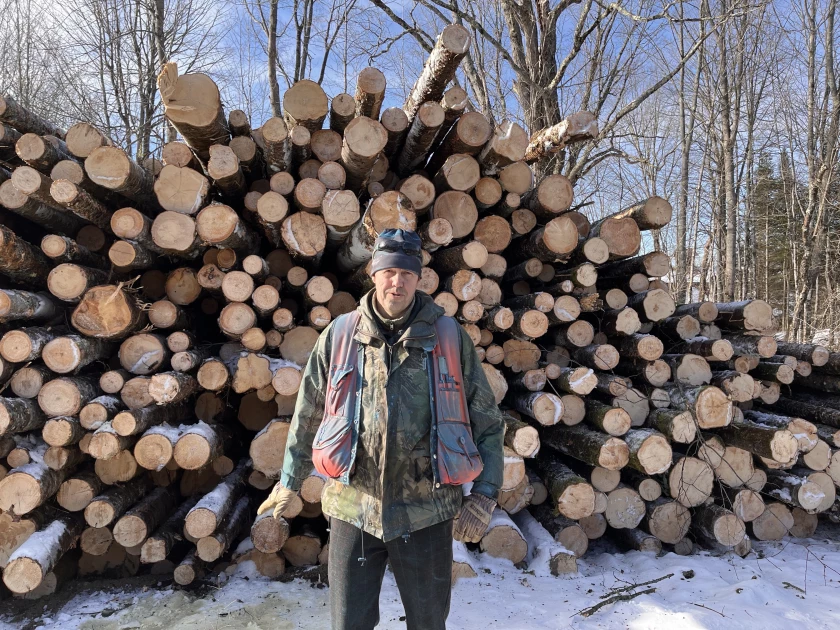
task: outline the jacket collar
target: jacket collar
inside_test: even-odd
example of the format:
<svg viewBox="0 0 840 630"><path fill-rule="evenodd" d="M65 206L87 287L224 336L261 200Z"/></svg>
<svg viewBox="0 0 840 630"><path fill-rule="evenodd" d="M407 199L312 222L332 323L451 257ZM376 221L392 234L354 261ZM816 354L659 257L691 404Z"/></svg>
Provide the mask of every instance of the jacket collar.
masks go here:
<svg viewBox="0 0 840 630"><path fill-rule="evenodd" d="M402 343L406 346L415 347L421 347L428 350L432 349L436 343L436 335L434 323L444 312L442 308L435 304L432 298L419 290L415 297L419 307L403 334L394 345ZM354 338L360 343L369 345L375 342L384 344L385 341L374 319L373 310L374 289L361 298L358 308L361 316Z"/></svg>

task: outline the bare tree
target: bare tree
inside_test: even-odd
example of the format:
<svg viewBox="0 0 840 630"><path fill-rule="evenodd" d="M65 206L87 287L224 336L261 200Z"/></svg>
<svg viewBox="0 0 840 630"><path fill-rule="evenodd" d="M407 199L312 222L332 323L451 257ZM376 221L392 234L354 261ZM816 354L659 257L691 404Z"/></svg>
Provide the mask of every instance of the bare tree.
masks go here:
<svg viewBox="0 0 840 630"><path fill-rule="evenodd" d="M139 159L150 155L153 149L174 136L164 123L155 81L162 60L177 60L182 72L196 71L216 64L221 59L218 29L221 15L212 0L176 0L166 5L160 0L129 2L122 0L70 0L61 6L59 15L63 26L62 39L72 63L61 70L64 89L74 92L74 98L68 99L71 109L67 115L96 123L116 141L125 146ZM90 77L96 77L97 83L91 84Z"/></svg>

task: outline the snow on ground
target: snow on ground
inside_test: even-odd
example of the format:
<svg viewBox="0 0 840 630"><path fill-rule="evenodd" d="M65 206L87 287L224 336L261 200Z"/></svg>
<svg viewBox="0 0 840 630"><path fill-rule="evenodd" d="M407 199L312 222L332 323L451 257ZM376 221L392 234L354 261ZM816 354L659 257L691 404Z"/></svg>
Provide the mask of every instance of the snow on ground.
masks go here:
<svg viewBox="0 0 840 630"><path fill-rule="evenodd" d="M669 554L657 558L637 552L619 553L608 542L597 541L580 564L580 574L570 577L540 577L503 561L479 559L479 578L458 581L453 593L448 629L584 629L679 630L751 628L770 630L794 623L810 629L840 627L840 541L839 530L821 528L812 540L789 539L778 543L757 543L745 560L731 554L716 556L704 552L687 558ZM287 584L257 576L252 563L241 564L236 574L214 585L192 590L180 589L150 576L121 581L75 582L64 597L36 602L0 602L0 629L42 628L46 630L221 629L273 630L329 628L328 590L299 579ZM388 572L383 586L380 629L404 628L403 611L393 576ZM656 592L606 606L585 619L576 613L597 603L612 589L653 580L669 574L673 576L629 592L655 587Z"/></svg>

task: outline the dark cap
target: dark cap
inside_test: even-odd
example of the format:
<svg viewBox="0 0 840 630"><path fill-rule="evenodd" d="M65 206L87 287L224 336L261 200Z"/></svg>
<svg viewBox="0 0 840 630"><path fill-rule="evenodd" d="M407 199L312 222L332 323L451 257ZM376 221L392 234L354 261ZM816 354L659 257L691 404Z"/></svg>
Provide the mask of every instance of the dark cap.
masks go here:
<svg viewBox="0 0 840 630"><path fill-rule="evenodd" d="M399 229L387 229L378 236L375 243L370 274L374 275L379 270L395 268L406 270L420 276L422 267L421 249L422 245L420 238L415 232Z"/></svg>

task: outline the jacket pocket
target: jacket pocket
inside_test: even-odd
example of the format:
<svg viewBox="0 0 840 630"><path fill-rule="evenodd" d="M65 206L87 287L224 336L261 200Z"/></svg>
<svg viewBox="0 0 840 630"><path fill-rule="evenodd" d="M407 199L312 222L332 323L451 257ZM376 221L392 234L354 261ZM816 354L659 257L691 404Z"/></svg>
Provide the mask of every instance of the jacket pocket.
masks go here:
<svg viewBox="0 0 840 630"><path fill-rule="evenodd" d="M326 414L347 415L343 409L336 407L345 405L349 397L350 389L353 385L350 378L354 372L355 366L351 364L344 365L332 366L330 369L329 392L326 404Z"/></svg>
<svg viewBox="0 0 840 630"><path fill-rule="evenodd" d="M441 422L464 423L469 423L468 411L462 407L462 395L460 389L452 385L446 384L440 384L437 389L439 421Z"/></svg>
<svg viewBox="0 0 840 630"><path fill-rule="evenodd" d="M473 480L481 473L483 466L480 455L471 435L469 425L462 422L437 422L437 457L439 463L442 483L453 485L460 485Z"/></svg>
<svg viewBox="0 0 840 630"><path fill-rule="evenodd" d="M313 442L313 464L318 472L330 478L338 478L348 471L352 457L352 419L345 416L325 415Z"/></svg>

